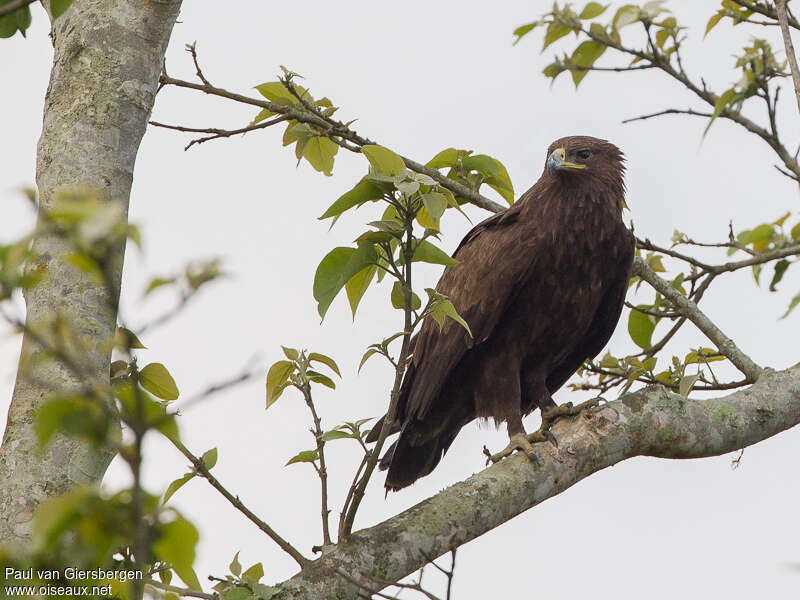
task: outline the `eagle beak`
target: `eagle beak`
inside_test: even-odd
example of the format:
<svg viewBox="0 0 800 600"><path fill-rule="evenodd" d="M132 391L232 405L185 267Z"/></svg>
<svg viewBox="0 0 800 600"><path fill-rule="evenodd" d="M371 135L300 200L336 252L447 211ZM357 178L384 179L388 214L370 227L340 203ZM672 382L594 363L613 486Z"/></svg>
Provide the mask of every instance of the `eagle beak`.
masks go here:
<svg viewBox="0 0 800 600"><path fill-rule="evenodd" d="M573 169L578 170L587 168L583 165L566 161L566 150L562 147L553 151L548 158L546 165L548 173L551 174L558 170L565 169Z"/></svg>

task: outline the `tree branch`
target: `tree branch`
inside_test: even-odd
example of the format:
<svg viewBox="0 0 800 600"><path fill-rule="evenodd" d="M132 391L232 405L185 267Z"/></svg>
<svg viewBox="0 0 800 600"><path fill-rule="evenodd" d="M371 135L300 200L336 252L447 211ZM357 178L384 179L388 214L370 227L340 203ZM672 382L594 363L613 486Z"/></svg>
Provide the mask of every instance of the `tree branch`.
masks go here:
<svg viewBox="0 0 800 600"><path fill-rule="evenodd" d="M779 17L777 13L764 6L749 0L734 0L735 3L756 13L778 20ZM795 29L800 30L800 23L793 17L788 17L788 24Z"/></svg>
<svg viewBox="0 0 800 600"><path fill-rule="evenodd" d="M335 141L339 138L355 144L355 147L339 144L343 147L358 153L363 145L378 144L376 142L361 136L343 123L322 116L314 112L242 95L204 83L200 84L173 78L162 72L161 84L196 90L207 94L225 98L241 103L268 109L272 112L283 115L287 118L314 126L323 135ZM463 197L479 207L495 212L503 210L504 206L487 198L465 186L441 174L438 170L429 168L404 156L400 155L408 168L418 173L426 174L454 193Z"/></svg>
<svg viewBox="0 0 800 600"><path fill-rule="evenodd" d="M243 514L298 563L302 570L311 562L266 523L245 506L238 497L232 494L213 476L200 458L196 456L178 440L169 438L173 444L192 464L198 475L204 478L238 510Z"/></svg>
<svg viewBox="0 0 800 600"><path fill-rule="evenodd" d="M304 571L280 585L281 591L273 600L321 600L356 596L357 591L336 572L359 573L385 581L398 581L422 567L429 561L485 533L534 506L562 492L589 475L627 459L638 456L687 459L721 455L754 444L800 423L800 368L799 364L785 371L765 371L756 384L718 399L702 401L687 399L656 386L640 390L572 419L559 421L553 427L560 448L544 443L537 448L541 463L537 466L521 455L512 456L445 490L387 521L354 534L348 542L333 548Z"/></svg>
<svg viewBox="0 0 800 600"><path fill-rule="evenodd" d="M689 318L746 377L751 382L757 380L763 369L738 348L734 342L729 338L700 310L695 302L685 297L668 282L659 277L640 257L636 257L634 264L634 274L639 276L648 283L666 298L681 312Z"/></svg>
<svg viewBox="0 0 800 600"><path fill-rule="evenodd" d="M786 0L776 0L775 5L777 16L780 26L787 58L790 66L798 109L800 112L800 72L789 29Z"/></svg>

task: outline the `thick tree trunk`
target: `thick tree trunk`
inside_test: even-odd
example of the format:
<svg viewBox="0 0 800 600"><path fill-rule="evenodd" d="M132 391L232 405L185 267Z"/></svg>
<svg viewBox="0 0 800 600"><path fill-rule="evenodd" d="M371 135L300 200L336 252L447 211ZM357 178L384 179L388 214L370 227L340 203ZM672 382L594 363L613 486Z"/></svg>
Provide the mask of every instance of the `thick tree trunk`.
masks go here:
<svg viewBox="0 0 800 600"><path fill-rule="evenodd" d="M57 192L71 186L89 186L109 202L119 203L127 215L135 158L152 108L168 41L182 1L178 0L132 0L122 3L105 0L78 0L53 24L54 60L45 105L43 129L38 148L37 179L41 211L49 209ZM64 364L54 361L28 367L20 363L0 456L0 543L25 542L29 537L33 511L43 499L66 491L77 484L100 481L113 455L108 451L95 452L83 442L57 436L44 455L39 454L33 423L35 410L55 389L66 394L82 385ZM91 340L83 365L98 380L109 377L110 343L114 334L124 246L114 251L112 279L106 287L64 262L65 244L53 236L40 236L34 241L38 269L46 269L46 281L26 294L28 326L69 310L80 333ZM23 358L37 355L38 348L27 333L23 341Z"/></svg>

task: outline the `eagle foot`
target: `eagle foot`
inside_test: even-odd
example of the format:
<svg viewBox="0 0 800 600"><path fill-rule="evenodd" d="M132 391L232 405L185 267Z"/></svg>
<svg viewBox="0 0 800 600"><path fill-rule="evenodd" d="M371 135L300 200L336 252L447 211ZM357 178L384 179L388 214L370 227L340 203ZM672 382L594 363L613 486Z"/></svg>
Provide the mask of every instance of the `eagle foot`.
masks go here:
<svg viewBox="0 0 800 600"><path fill-rule="evenodd" d="M486 464L495 463L512 454L516 450L522 451L531 460L537 464L540 464L539 458L535 453L529 437L522 433L511 435L509 444L502 450L494 454L491 453L485 445L482 452L487 456Z"/></svg>
<svg viewBox="0 0 800 600"><path fill-rule="evenodd" d="M552 424L562 417L567 416L575 416L587 409L599 406L600 401L607 402L603 397L597 397L584 402L576 406L569 402L561 405L557 405L542 411L542 422L539 430L527 436L527 439L531 442L540 442L549 441L558 449L558 441L550 430Z"/></svg>

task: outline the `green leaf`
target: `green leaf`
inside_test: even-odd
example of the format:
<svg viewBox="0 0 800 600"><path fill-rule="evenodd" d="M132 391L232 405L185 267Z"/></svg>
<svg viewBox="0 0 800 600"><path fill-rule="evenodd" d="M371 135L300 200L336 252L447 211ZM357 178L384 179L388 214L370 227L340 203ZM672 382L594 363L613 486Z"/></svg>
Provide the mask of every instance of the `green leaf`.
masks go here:
<svg viewBox="0 0 800 600"><path fill-rule="evenodd" d="M53 19L56 19L62 15L72 3L73 0L51 0L50 6Z"/></svg>
<svg viewBox="0 0 800 600"><path fill-rule="evenodd" d="M280 396L287 385L291 374L295 371L295 366L293 362L285 360L281 360L273 364L269 369L266 380L266 409L268 409Z"/></svg>
<svg viewBox="0 0 800 600"><path fill-rule="evenodd" d="M105 442L109 431L110 421L100 407L98 401L78 396L61 396L52 398L40 406L36 412L35 421L35 427L40 447L44 448L56 432L88 439L98 445Z"/></svg>
<svg viewBox="0 0 800 600"><path fill-rule="evenodd" d="M640 9L638 6L631 4L627 4L618 9L612 21L612 25L613 29L618 30L626 26L636 22L640 19Z"/></svg>
<svg viewBox="0 0 800 600"><path fill-rule="evenodd" d="M320 353L313 352L308 355L309 362L319 362L329 367L337 376L341 377L341 374L337 364L332 358Z"/></svg>
<svg viewBox="0 0 800 600"><path fill-rule="evenodd" d="M720 95L715 102L715 107L711 117L702 135L705 136L708 131L715 120L725 109L729 104L735 100L737 93L735 88L730 88Z"/></svg>
<svg viewBox="0 0 800 600"><path fill-rule="evenodd" d="M608 5L603 5L597 2L589 2L583 9L579 15L579 19L586 20L595 18L603 13L608 7Z"/></svg>
<svg viewBox="0 0 800 600"><path fill-rule="evenodd" d="M350 279L368 266L376 264L378 256L374 246L365 244L356 248L342 247L336 248L326 255L320 263L316 271L313 288L314 298L318 301L318 313L323 319L334 298Z"/></svg>
<svg viewBox="0 0 800 600"><path fill-rule="evenodd" d="M349 439L353 438L353 434L349 433L345 431L337 430L332 430L322 434L319 439L322 441L327 442L334 440L341 439Z"/></svg>
<svg viewBox="0 0 800 600"><path fill-rule="evenodd" d="M176 400L179 396L179 391L173 378L164 365L160 363L150 363L143 368L139 374L139 381L143 388L147 390L157 397L169 401Z"/></svg>
<svg viewBox="0 0 800 600"><path fill-rule="evenodd" d="M309 139L305 145L302 156L311 164L314 169L325 174L327 176L331 176L334 163L334 158L338 151L339 147L337 144L326 137L318 136Z"/></svg>
<svg viewBox="0 0 800 600"><path fill-rule="evenodd" d="M439 220L447 207L447 198L444 193L436 192L428 192L421 196L424 206L427 211L429 216L435 221Z"/></svg>
<svg viewBox="0 0 800 600"><path fill-rule="evenodd" d="M531 31L536 27L541 24L540 20L535 22L529 23L518 27L512 32L516 37L513 43L515 46L520 40L520 39Z"/></svg>
<svg viewBox="0 0 800 600"><path fill-rule="evenodd" d="M470 155L472 151L454 148L450 147L436 154L431 160L427 162L425 166L431 168L440 168L453 167L457 166L460 158Z"/></svg>
<svg viewBox="0 0 800 600"><path fill-rule="evenodd" d="M607 369L614 368L619 368L620 364L619 359L610 354L608 351L602 358L600 362L600 366Z"/></svg>
<svg viewBox="0 0 800 600"><path fill-rule="evenodd" d="M255 87L261 94L269 100L278 104L290 106L298 103L298 99L293 96L282 82L278 81L274 81L261 84ZM294 87L299 95L305 99L311 100L307 90L301 86L295 85Z"/></svg>
<svg viewBox="0 0 800 600"><path fill-rule="evenodd" d="M357 308L364 294L370 285L375 276L377 269L377 265L371 265L360 271L345 283L345 288L353 318L354 320ZM374 233L385 233L383 232L371 232Z"/></svg>
<svg viewBox="0 0 800 600"><path fill-rule="evenodd" d="M788 211L785 213L771 224L777 226L779 227L783 227L782 226L785 222L791 215L791 211Z"/></svg>
<svg viewBox="0 0 800 600"><path fill-rule="evenodd" d="M793 226L790 233L792 240L797 241L795 242L800 242L800 222L799 222Z"/></svg>
<svg viewBox="0 0 800 600"><path fill-rule="evenodd" d="M185 473L182 477L175 480L170 483L167 489L164 494L162 501L163 504L166 504L169 499L184 485L189 481L195 477L195 473Z"/></svg>
<svg viewBox="0 0 800 600"><path fill-rule="evenodd" d="M800 302L800 293L799 293L793 297L786 311L779 319L785 319L796 307ZM363 363L363 358L362 361Z"/></svg>
<svg viewBox="0 0 800 600"><path fill-rule="evenodd" d="M461 162L463 168L469 171L477 171L488 177L496 177L501 174L499 161L485 154L464 157Z"/></svg>
<svg viewBox="0 0 800 600"><path fill-rule="evenodd" d="M686 375L681 378L679 384L679 394L687 398L700 376L700 373L692 375Z"/></svg>
<svg viewBox="0 0 800 600"><path fill-rule="evenodd" d="M605 51L607 47L603 44L594 40L589 40L580 44L573 53L570 61L573 65L586 68L587 70L571 70L571 75L576 88L589 71L588 69L592 67L594 63Z"/></svg>
<svg viewBox="0 0 800 600"><path fill-rule="evenodd" d="M631 310L629 315L628 326L628 331L632 340L643 349L647 349L651 347L652 343L652 336L656 323L656 318L636 310ZM637 308L648 309L652 309L652 305L638 305Z"/></svg>
<svg viewBox="0 0 800 600"><path fill-rule="evenodd" d="M712 16L707 23L704 35L704 39L708 34L719 22L725 15L724 11L720 10Z"/></svg>
<svg viewBox="0 0 800 600"><path fill-rule="evenodd" d="M701 347L686 354L684 361L684 364L700 364L708 362L725 361L726 357L720 354L718 350L714 348L705 347Z"/></svg>
<svg viewBox="0 0 800 600"><path fill-rule="evenodd" d="M318 219L321 220L332 217L336 217L353 207L360 206L369 201L377 200L383 197L383 191L379 186L363 178L355 187L338 198Z"/></svg>
<svg viewBox="0 0 800 600"><path fill-rule="evenodd" d="M128 329L123 327L118 327L115 333L115 338L114 347L128 350L129 349L147 349L134 333Z"/></svg>
<svg viewBox="0 0 800 600"><path fill-rule="evenodd" d="M387 148L377 145L364 145L361 150L375 170L386 175L391 176L399 175L405 171L405 164L401 157Z"/></svg>
<svg viewBox="0 0 800 600"><path fill-rule="evenodd" d="M263 108L250 123L251 126L261 122L272 116L278 114L266 108Z"/></svg>
<svg viewBox="0 0 800 600"><path fill-rule="evenodd" d="M29 6L23 6L23 7L0 18L0 38L7 38L12 37L18 30L24 38L25 33L32 21ZM7 3L1 1L0 6Z"/></svg>
<svg viewBox="0 0 800 600"><path fill-rule="evenodd" d="M443 251L426 240L421 240L416 249L412 258L412 262L419 261L434 264L439 264L449 266L457 265L459 261L453 258Z"/></svg>
<svg viewBox="0 0 800 600"><path fill-rule="evenodd" d="M314 450L310 450L302 451L288 461L285 466L297 463L305 462L306 463L313 462L318 459L318 452L315 448Z"/></svg>
<svg viewBox="0 0 800 600"><path fill-rule="evenodd" d="M360 373L361 368L362 368L369 358L378 352L378 350L374 348L369 348L364 354L359 364L357 372Z"/></svg>
<svg viewBox="0 0 800 600"><path fill-rule="evenodd" d="M231 574L237 577L240 577L242 567L238 559L240 551L237 551L232 562L230 563L229 567Z"/></svg>
<svg viewBox="0 0 800 600"><path fill-rule="evenodd" d="M309 380L313 382L319 383L331 389L335 389L335 384L332 379L325 375L321 373L312 370L308 370L307 373Z"/></svg>
<svg viewBox="0 0 800 600"><path fill-rule="evenodd" d="M160 287L174 283L176 280L174 277L170 278L162 278L156 277L151 280L144 292L142 296L147 296L152 292Z"/></svg>
<svg viewBox="0 0 800 600"><path fill-rule="evenodd" d="M743 231L737 236L737 240L744 245L752 244L755 251L760 252L766 249L775 232L773 225L764 223L751 230Z"/></svg>
<svg viewBox="0 0 800 600"><path fill-rule="evenodd" d="M399 281L395 281L391 293L391 304L396 309L405 309L405 296L403 290L403 286ZM412 292L411 301L411 306L412 310L419 310L421 307L421 300L418 295Z"/></svg>
<svg viewBox="0 0 800 600"><path fill-rule="evenodd" d="M545 35L542 50L543 51L554 42L570 33L573 30L569 27L559 24L554 21L549 24Z"/></svg>
<svg viewBox="0 0 800 600"><path fill-rule="evenodd" d="M251 583L256 583L264 576L264 572L262 563L258 562L250 567L242 574L241 578Z"/></svg>
<svg viewBox="0 0 800 600"><path fill-rule="evenodd" d="M199 590L201 587L193 568L195 556L195 547L199 538L197 530L188 520L180 516L171 522L161 526L159 539L153 545L153 549L158 558L170 564L173 569L188 587Z"/></svg>
<svg viewBox="0 0 800 600"><path fill-rule="evenodd" d="M430 313L431 317L439 324L440 330L443 328L446 318L451 318L462 326L472 338L471 331L466 321L459 315L451 301L448 299L443 299L437 301L433 306Z"/></svg>
<svg viewBox="0 0 800 600"><path fill-rule="evenodd" d="M777 291L775 286L780 282L783 277L785 272L788 268L790 264L789 260L783 259L774 264L774 274L769 287L769 290L773 292Z"/></svg>
<svg viewBox="0 0 800 600"><path fill-rule="evenodd" d="M201 457L201 461L207 470L211 470L216 464L218 459L218 451L216 447L205 452Z"/></svg>
<svg viewBox="0 0 800 600"><path fill-rule="evenodd" d="M288 359L292 361L296 361L299 359L300 355L297 349L286 347L281 345L282 350L284 354Z"/></svg>
<svg viewBox="0 0 800 600"><path fill-rule="evenodd" d="M427 207L423 205L416 215L416 220L423 228L432 230L436 231L440 231L440 222L438 218L434 219L430 214Z"/></svg>

